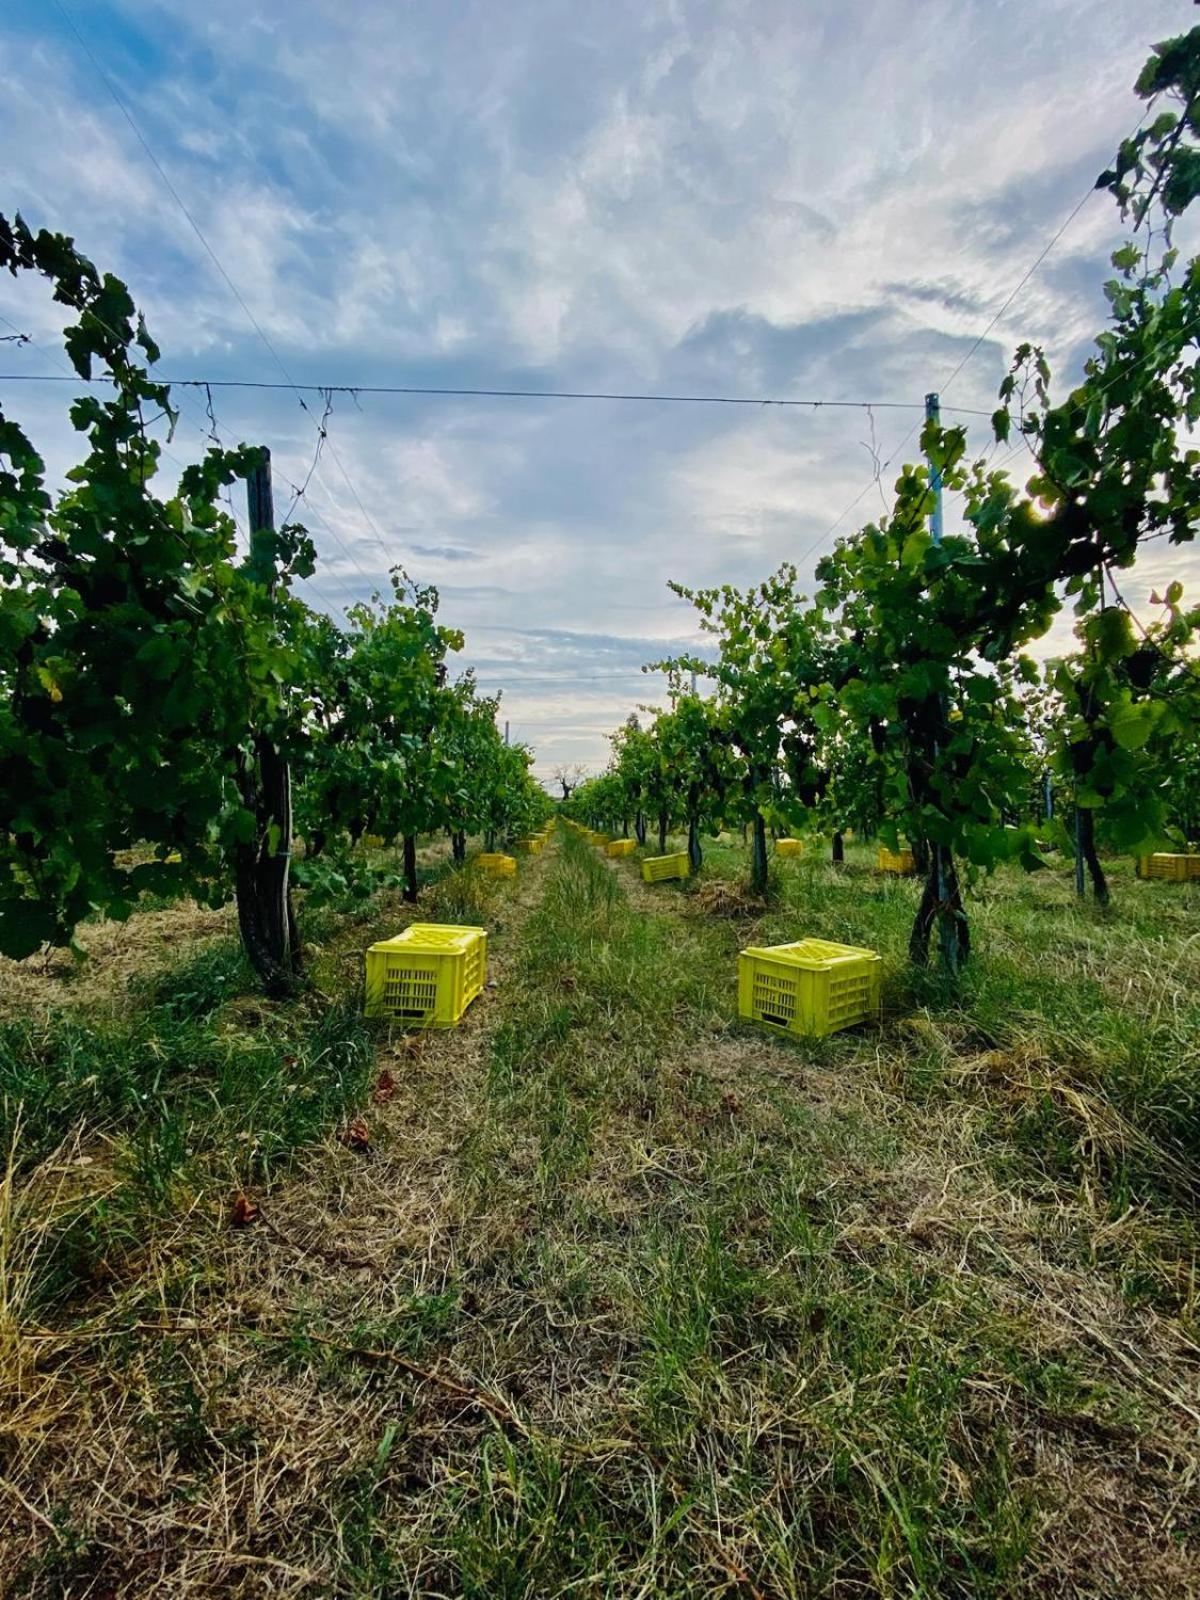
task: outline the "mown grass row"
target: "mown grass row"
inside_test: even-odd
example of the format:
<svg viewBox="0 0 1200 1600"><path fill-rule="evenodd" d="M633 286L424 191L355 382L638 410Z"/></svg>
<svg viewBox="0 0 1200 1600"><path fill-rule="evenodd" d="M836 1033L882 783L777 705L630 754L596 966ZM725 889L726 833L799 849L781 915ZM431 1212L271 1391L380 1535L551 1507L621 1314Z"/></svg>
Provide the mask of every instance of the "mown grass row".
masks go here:
<svg viewBox="0 0 1200 1600"><path fill-rule="evenodd" d="M311 989L295 1003L273 1006L257 995L234 947L221 939L182 963L162 967L107 1008L53 1007L38 1027L13 1024L5 1069L22 1099L10 1124L11 1167L0 1171L0 1477L25 1497L0 1502L0 1591L38 1596L172 1584L174 1593L215 1592L206 1575L219 1572L232 1593L266 1573L313 1570L318 1593L341 1571L351 1594L373 1536L356 1518L365 1483L390 1449L383 1434L358 1461L354 1413L373 1369L352 1355L360 1346L418 1355L455 1325L460 1311L454 1293L393 1292L389 1274L372 1279L360 1304L361 1252L323 1240L339 1219L322 1205L326 1175L340 1188L380 1170L380 1150L332 1140L331 1132L364 1106L376 1139L384 1110L368 1096L385 1060L397 1068L411 1044L455 1044L454 1034L419 1040L361 1017L362 948L415 914L387 895L309 915ZM417 916L505 927L514 911L488 880L433 861ZM282 1461L286 1483L315 1486L289 1513L258 1482L264 1459ZM231 1226L231 1202L240 1188L258 1205L242 1226ZM347 1384L355 1395L345 1411L328 1394ZM315 1541L289 1564L286 1543ZM103 1495L96 1493L96 1456L105 1462Z"/></svg>
<svg viewBox="0 0 1200 1600"><path fill-rule="evenodd" d="M0 1226L39 1239L35 1258L22 1271L22 1300L27 1312L87 1286L97 1272L110 1277L119 1259L138 1251L154 1228L191 1209L202 1195L221 1207L239 1190L256 1191L286 1171L294 1158L363 1100L372 1078L380 1028L362 1018L361 991L362 947L412 915L392 893L331 904L305 918L310 945L309 987L294 1002L275 1004L262 999L237 940L217 937L183 960L161 965L103 1003L80 1007L68 1003L0 1021L0 1164L9 1167ZM425 873L428 890L453 913L465 896L478 917L486 914L487 891L472 874L448 874L441 862ZM59 1175L54 1183L36 1182L21 1201L23 1180L43 1167ZM14 1247L6 1266L16 1276L18 1253Z"/></svg>
<svg viewBox="0 0 1200 1600"><path fill-rule="evenodd" d="M700 884L643 889L634 872L565 837L530 889L542 895L505 950L495 1012L415 1053L371 1160L340 1154L308 1171L295 1210L320 1254L245 1235L216 1262L189 1261L188 1313L214 1329L199 1346L138 1333L114 1348L124 1427L136 1391L174 1504L215 1507L213 1527L240 1529L253 1504L254 1558L313 1578L294 1592L363 1596L829 1596L1188 1595L1199 1527L1194 1440L1195 1254L1189 1231L1187 1102L1173 1098L1189 1066L1190 932L1142 896L1131 933L1045 889L997 881L978 907L979 960L958 995L907 974L902 960L913 887L809 861L783 870L769 910L731 896L732 916L706 911L705 884L741 869L736 852L713 851ZM734 960L738 946L810 934L882 948L889 972L883 1025L808 1043L771 1038L736 1022ZM209 1004L227 981L201 974L171 991L180 1029L245 1018L239 1001ZM28 1587L39 1597L96 1561L84 1506L72 1554L52 1548ZM287 1463L278 1507L259 1505L256 1462ZM177 1525L202 1573L212 1536L191 1511ZM348 1272L341 1228L360 1220L356 1249L380 1265ZM133 1147L135 1103L98 1115ZM453 879L443 910L477 921ZM114 1580L129 1575L108 1534L102 1546Z"/></svg>
<svg viewBox="0 0 1200 1600"><path fill-rule="evenodd" d="M1069 1487L1043 1468L1038 1431L1109 1430L1135 1440L1150 1423L1146 1396L1096 1367L1081 1341L1043 1325L1036 1303L962 1267L958 1233L944 1221L909 1226L944 1174L942 1149L914 1150L921 1118L889 1117L855 1079L872 1044L858 1036L800 1048L746 1033L734 1022L727 928L683 916L677 893L658 912L632 906L620 877L585 846L568 839L531 920L490 1053L487 1093L461 1144L453 1179L463 1218L455 1296L472 1310L447 1340L454 1363L513 1399L523 1426L460 1439L415 1492L402 1459L373 1483L369 1511L379 1571L422 1575L429 1591L510 1596L565 1594L1007 1594L1059 1559L1047 1527L1074 1514ZM836 1073L846 1073L845 1094L827 1093Z"/></svg>
<svg viewBox="0 0 1200 1600"><path fill-rule="evenodd" d="M906 958L907 933L919 889L914 882L875 876L866 849L851 847L849 866L840 870L818 859L776 863L771 908L725 942L730 960L739 937L773 943L798 936L797 930L880 950L886 964L887 1065L890 1085L915 1098L959 1095L989 1106L1000 1160L1067 1194L1086 1184L1102 1194L1113 1217L1144 1202L1171 1209L1186 1228L1200 1189L1200 889L1134 879L1128 862L1111 865L1116 904L1106 910L1075 902L1067 870L1029 877L1011 870L977 886L970 901L976 950L957 987L950 990L935 972L915 973ZM700 884L745 870L736 847L710 847Z"/></svg>

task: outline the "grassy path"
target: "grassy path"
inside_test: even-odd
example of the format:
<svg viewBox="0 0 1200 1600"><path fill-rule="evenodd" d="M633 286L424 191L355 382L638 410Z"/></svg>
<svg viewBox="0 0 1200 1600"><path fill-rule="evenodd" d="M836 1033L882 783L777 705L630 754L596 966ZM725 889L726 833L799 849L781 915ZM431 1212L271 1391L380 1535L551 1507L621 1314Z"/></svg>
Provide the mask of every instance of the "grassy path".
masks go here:
<svg viewBox="0 0 1200 1600"><path fill-rule="evenodd" d="M210 1107L211 1130L189 1095L152 1134L62 1145L21 1184L15 1171L0 1187L0 1595L360 1593L371 1564L370 1516L359 1517L363 1480L391 1423L427 1391L432 1416L445 1403L482 1418L487 1412L417 1360L457 1316L438 1204L439 1173L484 1074L507 967L522 924L540 895L545 864L529 860L517 884L481 898L465 879L436 882L424 914L489 923L491 985L454 1032L372 1039L355 1017L362 947L414 913L392 901L336 923L314 956L319 991L346 997L309 1037L296 1016L234 992L202 1030L185 1015L180 1039L154 1023L123 1046L225 1048L226 1070L271 1068ZM44 1327L23 1298L33 1284L44 1299L47 1245L53 1241L54 1270L84 1274L62 1313ZM157 1158L166 1127L197 1143L196 1159L154 1199L167 1164L130 1171L149 1138ZM229 983L236 952L214 945L183 984ZM243 1183L259 1213L249 1227L232 1227L231 1197ZM340 1102L350 1122L312 1142ZM87 1264L69 1262L76 1211ZM92 1259L97 1234L111 1247L111 1262Z"/></svg>
<svg viewBox="0 0 1200 1600"><path fill-rule="evenodd" d="M1058 1122L1026 1126L1038 1061L969 1031L1000 994L975 996L976 1020L895 992L885 1027L795 1045L744 1029L734 1018L734 953L749 937L795 937L818 906L823 934L849 939L904 923L906 888L867 884L841 895L811 871L764 921L734 898L734 917L710 916L696 895L654 888L569 836L524 873L493 944L496 983L459 1031L386 1045L362 1152L330 1139L264 1199L264 1221L240 1232L185 1214L126 1287L111 1292L90 1338L54 1347L57 1387L72 1400L5 1470L14 1518L30 1594L614 1596L1185 1596L1198 1594L1200 1355L1195 1343L1193 1245L1167 1203L1118 1204L1028 1159L1035 1140L1058 1138Z"/></svg>

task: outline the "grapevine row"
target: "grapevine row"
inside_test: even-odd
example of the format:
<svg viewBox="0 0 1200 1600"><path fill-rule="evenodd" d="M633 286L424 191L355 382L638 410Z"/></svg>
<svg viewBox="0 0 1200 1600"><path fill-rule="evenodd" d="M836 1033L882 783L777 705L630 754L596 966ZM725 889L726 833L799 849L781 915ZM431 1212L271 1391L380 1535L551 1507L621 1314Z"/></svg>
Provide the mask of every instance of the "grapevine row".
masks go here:
<svg viewBox="0 0 1200 1600"><path fill-rule="evenodd" d="M143 894L224 904L233 889L245 951L269 992L289 994L302 979L303 950L292 891L297 882L318 902L364 872L361 853L347 848L367 835L403 841L406 893L416 898L416 838L446 829L461 860L468 832L494 839L527 832L551 810L525 747L504 744L496 727L497 700L481 695L469 671L452 682L447 667L463 636L437 622L438 593L393 571L391 593L351 609L342 628L298 599L293 584L314 572L315 551L302 525L273 526L268 458L260 448L210 449L168 495L155 491L161 450L153 428L172 413L170 391L150 375L158 352L123 283L97 271L68 238L0 219L0 267L43 276L73 316L64 347L79 377L108 376L112 394L77 399L70 417L87 446L64 494L49 495L43 461L18 423L0 413L0 949L18 959L48 944L66 944L88 916L126 917ZM251 486L253 544L244 560L222 493L243 480Z"/></svg>
<svg viewBox="0 0 1200 1600"><path fill-rule="evenodd" d="M768 828L823 830L839 840L849 827L877 834L893 847L907 837L928 875L909 941L912 960L924 963L936 928L945 965L955 971L970 950L964 883L1010 859L1032 870L1045 866L1047 776L1076 820L1072 843L1100 901L1109 898L1100 845L1134 853L1197 836L1200 819L1200 668L1194 659L1200 608L1186 608L1178 581L1151 597L1157 612L1147 624L1126 606L1121 577L1149 541L1192 542L1200 515L1200 454L1188 440L1200 414L1196 353L1200 328L1200 257L1181 263L1171 229L1200 189L1200 28L1157 47L1136 83L1150 113L1096 185L1111 192L1131 230L1105 289L1111 312L1075 389L1055 399L1045 354L1028 344L1017 349L992 422L996 445L1020 436L1036 467L1020 487L985 454L968 457L966 430L927 423L921 441L925 460L900 472L889 514L841 541L818 564L813 598L801 595L792 565L747 591L674 586L716 648L654 664L670 673L670 707L645 728L635 716L614 734L610 770L575 791L572 809L612 828L654 819L662 843L673 820L686 824L694 864L703 832L730 821L752 830L752 884L766 891ZM1073 608L1076 649L1041 665L1031 652L1066 607ZM961 528L938 543L929 530L939 481L962 505ZM693 674L710 680L706 696L684 686Z"/></svg>

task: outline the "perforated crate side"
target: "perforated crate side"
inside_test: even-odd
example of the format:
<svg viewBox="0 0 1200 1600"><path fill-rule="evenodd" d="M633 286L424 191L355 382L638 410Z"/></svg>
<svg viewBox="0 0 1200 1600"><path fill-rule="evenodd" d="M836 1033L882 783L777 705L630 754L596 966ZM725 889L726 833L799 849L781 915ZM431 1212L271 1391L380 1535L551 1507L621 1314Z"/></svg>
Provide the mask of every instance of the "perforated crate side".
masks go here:
<svg viewBox="0 0 1200 1600"><path fill-rule="evenodd" d="M482 992L486 979L486 939L482 939L470 946L464 954L462 976L463 1010Z"/></svg>
<svg viewBox="0 0 1200 1600"><path fill-rule="evenodd" d="M679 852L663 856L647 858L642 862L642 871L643 881L650 883L685 878L689 875L690 863L686 852Z"/></svg>
<svg viewBox="0 0 1200 1600"><path fill-rule="evenodd" d="M614 858L622 858L633 854L636 848L636 840L625 838L612 840L606 847L607 855Z"/></svg>
<svg viewBox="0 0 1200 1600"><path fill-rule="evenodd" d="M443 996L443 991L450 976L445 960L397 950L367 953L366 1012L368 1016L388 1018L414 1026L425 1027L436 1025L439 1019L439 999L446 1010L451 1002Z"/></svg>
<svg viewBox="0 0 1200 1600"><path fill-rule="evenodd" d="M1186 881L1193 876L1200 876L1200 855L1194 857L1183 853L1158 852L1139 859L1139 875L1144 878L1171 881Z"/></svg>
<svg viewBox="0 0 1200 1600"><path fill-rule="evenodd" d="M874 1019L879 1009L879 961L874 952L809 939L790 946L747 949L739 955L739 1015L773 1029L806 1037L818 1037Z"/></svg>
<svg viewBox="0 0 1200 1600"><path fill-rule="evenodd" d="M776 841L775 848L776 854L781 857L798 857L803 854L804 846L801 840L790 838L783 838Z"/></svg>
<svg viewBox="0 0 1200 1600"><path fill-rule="evenodd" d="M797 1022L800 1008L800 986L801 974L794 968L773 967L764 961L752 958L748 958L748 974L749 992L744 1014L757 1021L786 1030L791 1030Z"/></svg>
<svg viewBox="0 0 1200 1600"><path fill-rule="evenodd" d="M878 847L876 871L906 875L915 873L915 860L911 849L904 848L897 852L893 852L885 846Z"/></svg>

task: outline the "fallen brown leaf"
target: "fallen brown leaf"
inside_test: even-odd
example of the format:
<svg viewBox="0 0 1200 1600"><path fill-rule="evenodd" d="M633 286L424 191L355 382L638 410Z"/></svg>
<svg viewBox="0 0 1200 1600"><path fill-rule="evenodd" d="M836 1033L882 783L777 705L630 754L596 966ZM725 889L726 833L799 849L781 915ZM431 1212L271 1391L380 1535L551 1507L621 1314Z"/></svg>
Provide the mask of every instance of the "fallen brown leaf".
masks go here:
<svg viewBox="0 0 1200 1600"><path fill-rule="evenodd" d="M230 1225L234 1227L244 1227L250 1225L260 1217L260 1209L256 1203L243 1192L239 1191L234 1198L230 1215Z"/></svg>
<svg viewBox="0 0 1200 1600"><path fill-rule="evenodd" d="M358 1153L364 1153L370 1150L371 1146L370 1130L365 1118L356 1115L339 1133L339 1141L347 1148Z"/></svg>

